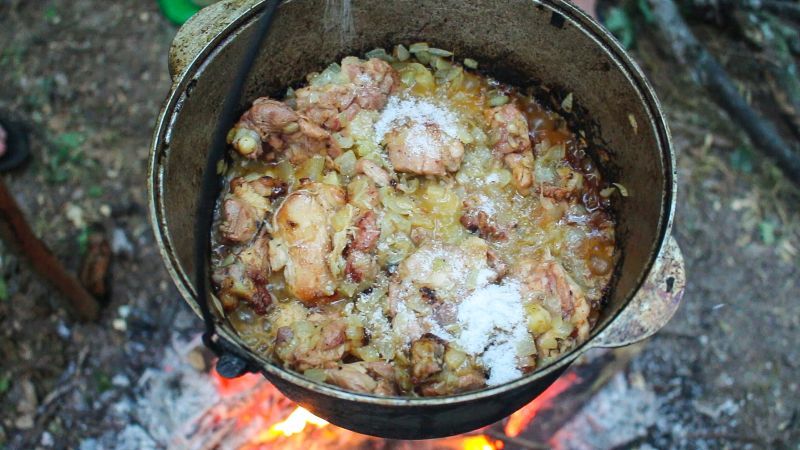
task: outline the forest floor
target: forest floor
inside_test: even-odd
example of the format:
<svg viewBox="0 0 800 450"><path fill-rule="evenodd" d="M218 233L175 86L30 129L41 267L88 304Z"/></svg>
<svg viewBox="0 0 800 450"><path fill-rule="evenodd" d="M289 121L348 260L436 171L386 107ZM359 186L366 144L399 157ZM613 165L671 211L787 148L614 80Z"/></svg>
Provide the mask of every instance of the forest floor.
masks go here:
<svg viewBox="0 0 800 450"><path fill-rule="evenodd" d="M0 0L0 113L29 125L34 160L23 171L3 177L37 233L70 270L77 270L90 225L100 222L108 231L114 251L113 293L99 323L76 324L63 312L59 296L6 247L0 248L0 388L0 448L76 448L82 440L121 425L107 421L107 409L119 399L131 395L140 372L158 361L165 346L178 332L190 335L200 329L200 322L191 316L164 270L146 215L146 160L155 119L170 84L165 61L175 27L165 21L152 1L119 1L77 0L68 2ZM688 280L683 306L670 324L634 359L624 375L656 393L660 418L635 445L668 448L724 447L795 448L800 442L800 348L797 344L800 325L800 192L754 150L745 135L688 76L643 33L633 53L650 78L668 114L678 158L679 194L674 233L685 255ZM701 27L697 31L754 100L767 88L743 61L755 61L751 48L715 30Z"/></svg>

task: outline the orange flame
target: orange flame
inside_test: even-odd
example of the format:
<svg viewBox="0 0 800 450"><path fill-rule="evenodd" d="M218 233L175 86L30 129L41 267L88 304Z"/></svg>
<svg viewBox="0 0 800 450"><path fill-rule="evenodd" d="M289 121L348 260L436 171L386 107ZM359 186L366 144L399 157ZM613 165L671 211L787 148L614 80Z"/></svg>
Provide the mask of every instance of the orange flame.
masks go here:
<svg viewBox="0 0 800 450"><path fill-rule="evenodd" d="M319 428L327 426L330 422L315 416L307 410L301 407L297 407L286 419L273 425L267 430L259 434L254 441L257 443L263 443L271 441L281 436L290 436L304 431L308 424Z"/></svg>
<svg viewBox="0 0 800 450"><path fill-rule="evenodd" d="M505 427L505 432L508 436L515 437L519 435L530 423L542 408L548 407L552 403L553 399L563 392L578 380L577 373L571 372L566 375L556 380L549 388L528 404L510 416Z"/></svg>

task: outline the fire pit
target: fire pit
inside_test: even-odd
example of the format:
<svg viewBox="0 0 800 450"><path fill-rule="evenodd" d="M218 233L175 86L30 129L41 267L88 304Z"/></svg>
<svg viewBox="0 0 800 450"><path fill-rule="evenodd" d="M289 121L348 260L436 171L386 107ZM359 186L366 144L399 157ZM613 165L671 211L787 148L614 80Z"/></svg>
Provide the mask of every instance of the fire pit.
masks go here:
<svg viewBox="0 0 800 450"><path fill-rule="evenodd" d="M235 379L222 378L212 367L214 360L198 336L190 342L175 342L167 349L160 367L145 371L137 384L139 395L134 401L122 400L110 410L122 415L133 413L122 433L106 436L116 450L155 448L239 450L289 450L366 449L477 450L571 448L570 442L576 437L570 430L571 423L582 419L584 406L598 393L606 382L616 376L639 351L641 347L591 352L582 358L540 396L504 420L468 433L451 437L424 441L389 440L361 434L338 427L316 416L288 399L260 375L251 374ZM86 440L80 448L86 450L107 448L105 440Z"/></svg>

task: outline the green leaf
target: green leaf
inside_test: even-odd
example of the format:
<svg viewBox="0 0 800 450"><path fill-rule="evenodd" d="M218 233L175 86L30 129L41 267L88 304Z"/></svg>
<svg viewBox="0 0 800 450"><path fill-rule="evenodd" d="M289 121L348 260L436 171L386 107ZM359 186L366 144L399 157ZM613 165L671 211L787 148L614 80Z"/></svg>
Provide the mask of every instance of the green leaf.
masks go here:
<svg viewBox="0 0 800 450"><path fill-rule="evenodd" d="M5 393L6 392L7 392L10 387L10 380L11 378L9 374L3 374L0 378L0 395Z"/></svg>
<svg viewBox="0 0 800 450"><path fill-rule="evenodd" d="M2 275L0 275L0 301L6 301L8 298L8 293L6 281Z"/></svg>
<svg viewBox="0 0 800 450"><path fill-rule="evenodd" d="M638 0L637 4L639 13L641 14L644 19L646 23L655 23L655 17L649 4L647 0Z"/></svg>
<svg viewBox="0 0 800 450"><path fill-rule="evenodd" d="M771 246L775 243L776 239L775 236L775 232L776 226L774 222L770 221L763 221L759 223L759 230L762 240L766 245Z"/></svg>
<svg viewBox="0 0 800 450"><path fill-rule="evenodd" d="M90 197L92 197L97 198L102 196L104 192L103 188L101 186L97 185L93 185L88 188L87 192Z"/></svg>
<svg viewBox="0 0 800 450"><path fill-rule="evenodd" d="M89 228L87 227L83 227L77 237L77 241L79 248L80 254L85 254L88 248Z"/></svg>
<svg viewBox="0 0 800 450"><path fill-rule="evenodd" d="M736 170L746 173L752 173L753 169L753 153L747 146L739 146L730 155L730 162L732 167Z"/></svg>
<svg viewBox="0 0 800 450"><path fill-rule="evenodd" d="M604 23L606 27L620 42L627 50L633 46L635 39L634 24L629 14L622 8L615 7L609 10Z"/></svg>
<svg viewBox="0 0 800 450"><path fill-rule="evenodd" d="M105 373L97 371L94 375L96 385L99 392L103 392L107 391L112 388L112 382L109 376Z"/></svg>

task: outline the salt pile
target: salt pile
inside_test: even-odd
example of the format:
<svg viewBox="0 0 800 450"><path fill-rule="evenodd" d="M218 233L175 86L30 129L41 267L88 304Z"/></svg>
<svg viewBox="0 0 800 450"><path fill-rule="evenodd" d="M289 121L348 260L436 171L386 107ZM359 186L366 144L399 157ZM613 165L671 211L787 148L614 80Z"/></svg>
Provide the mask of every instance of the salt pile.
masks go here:
<svg viewBox="0 0 800 450"><path fill-rule="evenodd" d="M499 285L488 285L474 291L459 305L457 317L462 329L457 341L458 345L468 353L478 355L489 372L487 384L491 386L501 384L521 377L522 373L517 367L516 358L518 345L531 338L527 331L524 310L522 304L519 284L513 279Z"/></svg>

